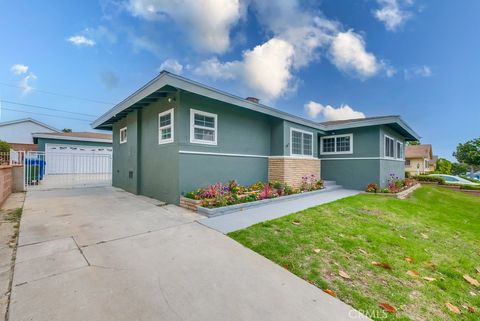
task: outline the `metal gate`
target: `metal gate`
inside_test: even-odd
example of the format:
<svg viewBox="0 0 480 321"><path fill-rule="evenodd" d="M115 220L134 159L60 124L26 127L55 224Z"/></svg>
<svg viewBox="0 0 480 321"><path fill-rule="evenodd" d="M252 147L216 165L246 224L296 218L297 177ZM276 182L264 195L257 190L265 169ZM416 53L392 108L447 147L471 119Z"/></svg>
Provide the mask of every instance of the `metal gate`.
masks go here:
<svg viewBox="0 0 480 321"><path fill-rule="evenodd" d="M50 152L26 151L24 159L24 167L25 189L45 189L58 188L81 187L107 186L111 186L112 170L112 154L98 154L60 153Z"/></svg>

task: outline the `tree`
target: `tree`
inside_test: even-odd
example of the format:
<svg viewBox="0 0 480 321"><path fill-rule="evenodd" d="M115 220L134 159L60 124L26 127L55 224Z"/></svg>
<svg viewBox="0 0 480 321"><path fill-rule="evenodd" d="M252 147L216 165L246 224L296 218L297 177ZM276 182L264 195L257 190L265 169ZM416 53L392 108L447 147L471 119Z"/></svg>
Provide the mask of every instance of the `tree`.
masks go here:
<svg viewBox="0 0 480 321"><path fill-rule="evenodd" d="M409 141L408 140L407 145L420 145L420 141Z"/></svg>
<svg viewBox="0 0 480 321"><path fill-rule="evenodd" d="M459 163L452 163L451 174L454 175L464 175L468 170L468 165Z"/></svg>
<svg viewBox="0 0 480 321"><path fill-rule="evenodd" d="M470 166L471 177L472 175L473 177L474 167L480 166L480 138L477 138L466 142L462 144L458 144L456 150L452 155L457 158L460 163L464 163Z"/></svg>
<svg viewBox="0 0 480 321"><path fill-rule="evenodd" d="M64 128L62 131L62 132L67 133L71 133L72 131L72 129L68 128Z"/></svg>
<svg viewBox="0 0 480 321"><path fill-rule="evenodd" d="M443 174L451 174L452 167L452 163L448 160L443 158L439 158L436 163L436 171L437 171Z"/></svg>
<svg viewBox="0 0 480 321"><path fill-rule="evenodd" d="M7 142L0 140L0 152L9 152L11 148L11 147Z"/></svg>

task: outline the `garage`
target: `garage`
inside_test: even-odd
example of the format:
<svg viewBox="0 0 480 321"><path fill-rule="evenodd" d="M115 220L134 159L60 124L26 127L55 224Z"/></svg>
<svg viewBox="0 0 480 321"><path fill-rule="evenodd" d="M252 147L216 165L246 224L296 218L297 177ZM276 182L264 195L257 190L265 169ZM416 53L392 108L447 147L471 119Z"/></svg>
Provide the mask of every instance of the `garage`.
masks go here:
<svg viewBox="0 0 480 321"><path fill-rule="evenodd" d="M111 134L91 132L62 132L60 133L36 133L32 134L39 150L35 152L27 152L26 157L26 161L28 164L26 174L26 185L30 188L55 188L97 186L111 186L112 162L113 153L112 146L112 139Z"/></svg>
<svg viewBox="0 0 480 321"><path fill-rule="evenodd" d="M103 146L88 146L65 144L51 144L47 143L45 146L45 155L46 165L45 171L46 175L61 174L90 174L111 173L112 165L112 148Z"/></svg>

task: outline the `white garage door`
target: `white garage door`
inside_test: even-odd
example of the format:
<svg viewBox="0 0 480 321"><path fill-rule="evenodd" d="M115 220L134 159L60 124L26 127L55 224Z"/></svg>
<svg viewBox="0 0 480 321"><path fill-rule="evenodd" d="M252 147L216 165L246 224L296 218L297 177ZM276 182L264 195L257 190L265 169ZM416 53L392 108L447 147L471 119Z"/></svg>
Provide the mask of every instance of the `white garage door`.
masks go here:
<svg viewBox="0 0 480 321"><path fill-rule="evenodd" d="M45 144L45 174L94 174L111 173L112 169L112 147L94 146L68 145L57 144Z"/></svg>

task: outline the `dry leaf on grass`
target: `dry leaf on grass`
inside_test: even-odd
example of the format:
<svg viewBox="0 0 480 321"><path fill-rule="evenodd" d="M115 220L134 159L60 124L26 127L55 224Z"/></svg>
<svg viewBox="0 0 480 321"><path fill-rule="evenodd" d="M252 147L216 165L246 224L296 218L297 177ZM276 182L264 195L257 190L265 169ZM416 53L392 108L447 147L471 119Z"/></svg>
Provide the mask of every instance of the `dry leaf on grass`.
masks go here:
<svg viewBox="0 0 480 321"><path fill-rule="evenodd" d="M336 293L332 290L327 288L328 289L324 289L323 291L328 294L334 297L336 297Z"/></svg>
<svg viewBox="0 0 480 321"><path fill-rule="evenodd" d="M399 237L403 239L405 239L407 238L401 235Z"/></svg>
<svg viewBox="0 0 480 321"><path fill-rule="evenodd" d="M296 225L300 225L300 222L298 221L292 221L292 224Z"/></svg>
<svg viewBox="0 0 480 321"><path fill-rule="evenodd" d="M376 266L382 267L382 268L390 270L392 269L391 267L388 263L382 262L372 261L371 263Z"/></svg>
<svg viewBox="0 0 480 321"><path fill-rule="evenodd" d="M367 252L365 250L361 249L359 249L359 253L360 252L365 255L367 255ZM479 273L480 273L480 272L479 271Z"/></svg>
<svg viewBox="0 0 480 321"><path fill-rule="evenodd" d="M478 273L480 273L480 267L476 267L477 274Z"/></svg>
<svg viewBox="0 0 480 321"><path fill-rule="evenodd" d="M385 311L389 313L394 313L398 310L396 308L387 303L380 303L379 306L381 308Z"/></svg>
<svg viewBox="0 0 480 321"><path fill-rule="evenodd" d="M475 287L479 287L480 285L479 281L466 274L464 275L463 276L463 277L466 281L472 285L477 286Z"/></svg>
<svg viewBox="0 0 480 321"><path fill-rule="evenodd" d="M423 233L419 234L423 237L421 238L428 239L429 238L428 235L427 235Z"/></svg>
<svg viewBox="0 0 480 321"><path fill-rule="evenodd" d="M436 278L428 277L426 276L422 278L425 280L431 282L436 281Z"/></svg>
<svg viewBox="0 0 480 321"><path fill-rule="evenodd" d="M469 308L467 308L470 313L476 313L476 309L474 307L470 306L467 307Z"/></svg>
<svg viewBox="0 0 480 321"><path fill-rule="evenodd" d="M435 269L436 267L436 266L433 262L429 261L428 261L424 263L426 264L425 265L430 268Z"/></svg>
<svg viewBox="0 0 480 321"><path fill-rule="evenodd" d="M341 277L348 280L351 280L351 278L345 271L341 270L338 271L340 272L338 272Z"/></svg>
<svg viewBox="0 0 480 321"><path fill-rule="evenodd" d="M413 258L408 256L404 258L404 260L410 263L414 262L413 261Z"/></svg>
<svg viewBox="0 0 480 321"><path fill-rule="evenodd" d="M321 250L317 248L312 251L317 254L320 253Z"/></svg>
<svg viewBox="0 0 480 321"><path fill-rule="evenodd" d="M449 302L446 302L445 305L450 311L456 314L460 314L460 309Z"/></svg>
<svg viewBox="0 0 480 321"><path fill-rule="evenodd" d="M408 270L406 273L411 276L414 277L418 277L419 275L419 273L417 271L413 270Z"/></svg>

